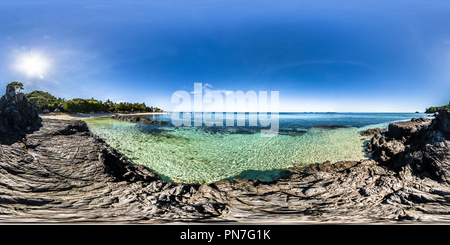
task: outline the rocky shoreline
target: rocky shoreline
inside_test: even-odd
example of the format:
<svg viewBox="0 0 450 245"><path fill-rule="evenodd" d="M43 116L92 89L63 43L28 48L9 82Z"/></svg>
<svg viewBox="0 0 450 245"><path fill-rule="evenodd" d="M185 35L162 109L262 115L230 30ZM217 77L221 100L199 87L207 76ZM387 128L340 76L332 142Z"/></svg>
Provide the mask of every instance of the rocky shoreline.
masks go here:
<svg viewBox="0 0 450 245"><path fill-rule="evenodd" d="M24 124L16 131L12 129L0 132L0 222L128 222L151 223L182 221L195 221L264 222L268 220L283 222L408 222L450 222L450 142L448 138L448 114L442 112L434 119L414 119L408 122L391 123L387 132L372 129L373 138L366 146L373 158L359 161L328 162L284 170L280 179L272 182L240 179L222 180L209 185L179 184L167 183L144 166L132 164L126 157L109 146L99 137L90 133L86 122L44 119L37 129ZM2 117L7 118L7 113L2 109ZM20 93L9 98L20 98Z"/></svg>

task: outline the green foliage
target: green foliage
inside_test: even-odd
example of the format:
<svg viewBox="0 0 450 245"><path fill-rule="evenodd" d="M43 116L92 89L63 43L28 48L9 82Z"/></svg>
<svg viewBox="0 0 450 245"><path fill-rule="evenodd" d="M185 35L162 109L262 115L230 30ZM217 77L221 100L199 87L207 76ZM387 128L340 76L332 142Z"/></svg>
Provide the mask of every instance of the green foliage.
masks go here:
<svg viewBox="0 0 450 245"><path fill-rule="evenodd" d="M135 112L139 111L144 112L150 112L155 111L159 112L163 110L158 108L148 107L143 103L135 103L123 102L115 103L109 100L104 102L93 99L86 99L76 98L65 102L63 109L69 112L84 112L82 113L91 112Z"/></svg>
<svg viewBox="0 0 450 245"><path fill-rule="evenodd" d="M426 109L425 113L433 113L437 112L441 109L444 109L449 110L449 106L448 104L443 106L437 107L431 107Z"/></svg>
<svg viewBox="0 0 450 245"><path fill-rule="evenodd" d="M70 100L68 101L66 101L63 107L64 110L70 112L82 112L82 106L78 103L76 101Z"/></svg>
<svg viewBox="0 0 450 245"><path fill-rule="evenodd" d="M48 109L51 111L58 109L63 112L76 112L80 113L97 112L135 112L139 111L144 112L157 112L164 111L159 108L155 107L148 107L143 103L134 103L124 102L116 103L108 99L104 102L93 99L95 98L87 99L75 98L71 100L67 100L63 98L57 98L47 92L35 90L33 92L25 94L30 104L37 108L41 113L44 109ZM15 85L21 87L22 90L24 86L20 84L15 84ZM14 84L10 83L12 87Z"/></svg>
<svg viewBox="0 0 450 245"><path fill-rule="evenodd" d="M63 109L67 111L70 112L98 112L103 111L103 104L99 101L92 99L87 99L75 98L73 99L65 102Z"/></svg>
<svg viewBox="0 0 450 245"><path fill-rule="evenodd" d="M19 93L20 93L20 91L24 89L23 86L24 85L20 82L14 81L8 84L8 86L10 86L14 87L16 92Z"/></svg>
<svg viewBox="0 0 450 245"><path fill-rule="evenodd" d="M61 110L64 104L65 100L66 99L56 98L54 96L47 92L35 90L33 92L25 94L30 104L37 108L39 112L45 109L48 109L52 111L57 108Z"/></svg>
<svg viewBox="0 0 450 245"><path fill-rule="evenodd" d="M439 107L429 107L431 108L427 108L425 112L426 113L433 113L437 112Z"/></svg>
<svg viewBox="0 0 450 245"><path fill-rule="evenodd" d="M107 101L103 102L103 110L107 112L114 112L116 110L115 107L115 103L111 101L108 99Z"/></svg>

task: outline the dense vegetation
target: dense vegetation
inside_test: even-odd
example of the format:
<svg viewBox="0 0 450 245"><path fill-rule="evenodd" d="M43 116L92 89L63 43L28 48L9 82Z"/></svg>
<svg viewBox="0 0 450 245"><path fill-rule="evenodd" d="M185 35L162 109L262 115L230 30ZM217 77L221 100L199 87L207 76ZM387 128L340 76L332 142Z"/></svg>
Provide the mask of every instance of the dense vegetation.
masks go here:
<svg viewBox="0 0 450 245"><path fill-rule="evenodd" d="M431 107L426 109L425 113L433 113L437 112L441 109L447 109L445 110L449 111L449 106L448 104L443 106L437 107Z"/></svg>
<svg viewBox="0 0 450 245"><path fill-rule="evenodd" d="M138 111L145 112L162 112L161 108L153 107L149 107L144 103L134 103L124 102L116 103L108 99L108 100L104 102L93 99L95 98L87 99L75 98L67 101L65 98L57 98L47 92L35 90L33 92L25 94L30 104L37 108L40 113L47 109L52 112L56 109L62 112L78 112L82 113L97 112L134 112ZM19 91L23 89L23 84L15 81L7 85L13 86Z"/></svg>
<svg viewBox="0 0 450 245"><path fill-rule="evenodd" d="M63 110L69 112L129 112L143 111L148 112L158 112L162 111L161 109L152 107L147 107L145 103L135 103L123 102L117 103L113 102L108 99L108 100L104 102L93 99L88 99L74 98L74 99L66 101L63 106Z"/></svg>

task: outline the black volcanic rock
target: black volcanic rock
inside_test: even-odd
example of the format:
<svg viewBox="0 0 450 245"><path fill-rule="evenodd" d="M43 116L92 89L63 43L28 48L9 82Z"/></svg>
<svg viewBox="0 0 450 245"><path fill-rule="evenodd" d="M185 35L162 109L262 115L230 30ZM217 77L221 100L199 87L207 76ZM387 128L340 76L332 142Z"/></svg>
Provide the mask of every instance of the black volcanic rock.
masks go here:
<svg viewBox="0 0 450 245"><path fill-rule="evenodd" d="M10 128L9 123L7 119L8 118L3 117L1 111L0 112L0 132L7 132L11 131L11 126Z"/></svg>
<svg viewBox="0 0 450 245"><path fill-rule="evenodd" d="M450 112L444 109L440 109L436 115L435 113L435 118L436 116L434 123L435 123L435 127L441 131L446 133L450 132Z"/></svg>
<svg viewBox="0 0 450 245"><path fill-rule="evenodd" d="M13 86L7 86L5 95L2 96L0 100L0 131L5 132L11 130L24 133L24 131L37 130L41 125L42 120L38 115L37 109L30 105L25 95L21 93L16 94Z"/></svg>
<svg viewBox="0 0 450 245"><path fill-rule="evenodd" d="M195 202L191 205L187 204L187 200L198 187L187 185L173 184L162 181L159 177L144 166L132 164L125 156L109 146L100 137L90 134L84 121L73 121L45 119L41 128L33 133L26 135L25 140L15 135L0 134L1 143L0 152L0 220L43 221L115 221L188 219L206 218L219 215L221 208Z"/></svg>
<svg viewBox="0 0 450 245"><path fill-rule="evenodd" d="M136 122L140 121L140 117L138 116L129 116L119 115L115 115L111 117L112 119L116 120L132 122Z"/></svg>
<svg viewBox="0 0 450 245"><path fill-rule="evenodd" d="M177 184L165 182L148 168L131 162L122 154L105 143L103 139L90 133L85 122L44 119L39 130L21 136L13 131L0 134L0 222L139 222L152 223L172 221L249 221L262 223L266 220L322 222L368 222L417 221L448 222L450 213L450 144L441 125L447 124L447 117L438 115L437 120L415 119L409 122L399 122L391 124L388 132L375 134L370 142L374 159L355 161L328 162L306 166L301 165L280 171L280 179L270 182L264 180L226 179L208 185L192 184Z"/></svg>
<svg viewBox="0 0 450 245"><path fill-rule="evenodd" d="M420 135L426 132L428 127L431 126L432 119L428 118L414 118L409 121L405 121L397 122L389 124L388 131L388 136L397 140L403 141L404 144L407 140L412 141L420 139L424 135Z"/></svg>
<svg viewBox="0 0 450 245"><path fill-rule="evenodd" d="M138 222L197 221L205 220L235 221L275 219L280 220L371 222L405 220L434 221L447 222L450 209L447 200L450 195L449 175L450 143L441 132L416 121L409 127L417 129L424 138L406 145L392 137L379 134L374 135L373 144L383 150L390 159L385 161L365 160L315 164L306 167L298 166L282 171L280 179L273 181L239 179L223 180L208 185L167 183L146 167L132 164L125 156L109 146L99 137L90 133L84 121L67 121L46 119L39 130L27 135L23 141L19 136L1 135L0 162L0 221L83 221ZM397 137L408 138L408 134Z"/></svg>
<svg viewBox="0 0 450 245"><path fill-rule="evenodd" d="M372 152L372 157L383 162L388 161L397 160L405 150L410 148L427 140L426 138L428 133L433 130L432 119L424 118L414 118L409 121L402 121L389 124L387 133L380 132L375 134L366 147L369 152Z"/></svg>
<svg viewBox="0 0 450 245"><path fill-rule="evenodd" d="M167 122L163 121L149 120L151 119L145 118L141 118L141 120L140 121L147 124L167 124Z"/></svg>
<svg viewBox="0 0 450 245"><path fill-rule="evenodd" d="M376 129L369 129L365 131L362 132L362 135L367 136L372 136L376 134L382 134L386 131L379 128L374 128Z"/></svg>
<svg viewBox="0 0 450 245"><path fill-rule="evenodd" d="M387 136L376 134L372 139L370 146L373 158L382 162L386 162L391 168L402 173L403 178L414 175L424 176L428 176L440 182L445 182L450 184L450 144L445 135L447 133L441 125L449 123L447 115L440 114L433 120L425 118L413 119L408 122L398 122L390 124Z"/></svg>

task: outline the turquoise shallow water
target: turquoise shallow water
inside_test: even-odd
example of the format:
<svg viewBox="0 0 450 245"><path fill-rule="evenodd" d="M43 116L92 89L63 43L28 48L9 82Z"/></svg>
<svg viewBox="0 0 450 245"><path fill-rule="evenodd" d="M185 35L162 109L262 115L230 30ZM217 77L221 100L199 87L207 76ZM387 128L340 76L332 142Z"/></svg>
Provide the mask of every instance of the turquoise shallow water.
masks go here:
<svg viewBox="0 0 450 245"><path fill-rule="evenodd" d="M359 160L365 157L364 142L369 139L359 133L366 129L379 127L386 128L390 122L425 116L424 114L388 113L279 113L279 134L273 137L261 137L260 131L264 127L248 126L249 114L245 115L246 119L246 126L223 127L191 126L176 127L171 123L171 115L151 115L147 117L153 120L162 120L170 123L166 125L151 125L118 121L105 117L86 119L89 129L95 134L101 137L110 145L126 155L134 164L142 164L147 166L167 181L183 183L210 183L226 178L233 178L237 176L250 179L263 178L270 181L278 178L280 171L298 164L320 163L328 160L332 162L343 160ZM342 125L349 128L326 129L314 127L321 125ZM191 117L194 121L193 115L185 115Z"/></svg>

